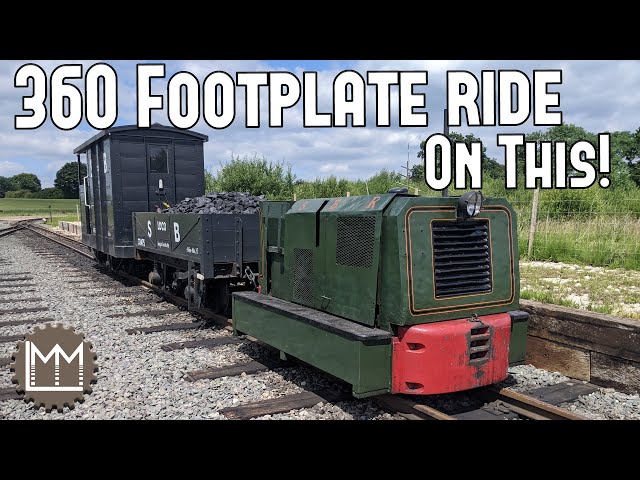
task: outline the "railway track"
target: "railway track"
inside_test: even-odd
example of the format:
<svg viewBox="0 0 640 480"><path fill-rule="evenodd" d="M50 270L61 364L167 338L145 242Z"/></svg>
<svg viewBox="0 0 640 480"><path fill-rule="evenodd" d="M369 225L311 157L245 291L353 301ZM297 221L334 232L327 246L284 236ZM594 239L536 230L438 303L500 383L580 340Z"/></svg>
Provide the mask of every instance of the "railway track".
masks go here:
<svg viewBox="0 0 640 480"><path fill-rule="evenodd" d="M419 397L388 395L377 396L373 399L382 409L409 420L435 419L440 420L498 420L515 419L538 420L578 420L584 418L535 396L523 394L508 388L485 388L462 393L470 399L471 406L463 411L449 411ZM248 419L312 407L321 402L333 403L346 401L357 402L346 387L336 380L334 388L300 392L276 398L246 403L221 409L220 413L230 419ZM252 361L202 369L187 372L183 380L187 382L198 382L226 377L247 376L267 371L284 371L299 366L297 362L282 362L268 346L260 344L268 354ZM202 330L212 323L231 331L231 319L203 308L191 313L197 317L195 321L170 322L157 325L124 328L129 335L147 335L161 332ZM191 339L163 344L158 347L165 352L182 351L192 349L215 349L225 345L235 344L256 343L252 337L236 337L229 335L215 338ZM103 272L115 275L131 286L136 285L161 296L157 302L147 298L137 305L149 305L153 303L166 307L169 303L186 309L187 301L130 274L103 270ZM93 256L76 241L48 229L24 222L13 231L25 230L59 245L85 258L94 260ZM148 307L142 312L136 311L125 312L107 315L113 319L144 316L163 318L183 311L178 309ZM16 398L15 390L0 388L0 400ZM61 255L41 249L35 251L42 256L52 260ZM52 319L35 318L24 324L29 325ZM0 341L17 341L15 336L0 337ZM124 298L136 292L118 292ZM82 283L87 281L84 274L77 282ZM568 398L572 395L565 393L563 398ZM8 323L0 322L0 326Z"/></svg>
<svg viewBox="0 0 640 480"><path fill-rule="evenodd" d="M22 227L67 248L84 257L94 260L94 256L87 251L87 249L78 242L54 231L32 223L23 223Z"/></svg>
<svg viewBox="0 0 640 480"><path fill-rule="evenodd" d="M15 225L12 225L7 228L0 230L0 237L6 236L16 232L23 229L25 227L24 226L21 222Z"/></svg>

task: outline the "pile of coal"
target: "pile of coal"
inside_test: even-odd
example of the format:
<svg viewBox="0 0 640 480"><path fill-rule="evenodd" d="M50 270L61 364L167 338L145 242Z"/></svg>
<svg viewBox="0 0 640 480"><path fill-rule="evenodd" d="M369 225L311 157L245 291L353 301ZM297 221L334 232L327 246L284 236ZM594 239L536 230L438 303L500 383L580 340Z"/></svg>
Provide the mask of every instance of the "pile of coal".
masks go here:
<svg viewBox="0 0 640 480"><path fill-rule="evenodd" d="M243 192L213 192L200 197L190 198L186 198L176 205L162 211L162 213L187 213L210 214L249 214L258 213L259 201L263 200L264 196L256 196Z"/></svg>

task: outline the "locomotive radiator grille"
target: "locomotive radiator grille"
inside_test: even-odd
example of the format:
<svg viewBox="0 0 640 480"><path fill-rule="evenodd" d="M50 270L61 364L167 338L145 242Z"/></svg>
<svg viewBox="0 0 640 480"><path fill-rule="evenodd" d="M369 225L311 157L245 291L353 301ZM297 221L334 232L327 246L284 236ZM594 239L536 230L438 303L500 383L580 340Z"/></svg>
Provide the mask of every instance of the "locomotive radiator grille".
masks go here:
<svg viewBox="0 0 640 480"><path fill-rule="evenodd" d="M376 216L342 216L337 218L336 264L338 265L362 268L372 268L374 255Z"/></svg>
<svg viewBox="0 0 640 480"><path fill-rule="evenodd" d="M491 253L488 220L468 220L463 222L451 221L432 221L432 241L434 270L435 297L440 298L487 293L491 292L492 286Z"/></svg>
<svg viewBox="0 0 640 480"><path fill-rule="evenodd" d="M313 251L308 249L293 248L293 301L307 305L313 305L314 284L313 271Z"/></svg>

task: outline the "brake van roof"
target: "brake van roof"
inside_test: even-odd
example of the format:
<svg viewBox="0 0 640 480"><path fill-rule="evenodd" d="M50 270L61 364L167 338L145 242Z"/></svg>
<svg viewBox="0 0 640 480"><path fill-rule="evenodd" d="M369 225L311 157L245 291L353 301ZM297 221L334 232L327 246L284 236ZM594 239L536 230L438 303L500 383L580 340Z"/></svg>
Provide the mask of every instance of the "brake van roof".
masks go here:
<svg viewBox="0 0 640 480"><path fill-rule="evenodd" d="M132 131L139 132L144 132L167 131L176 132L199 139L204 142L208 142L208 136L206 135L195 132L162 125L157 122L148 128L140 128L135 125L127 125L109 128L101 131L97 134L74 149L73 153L76 154L82 153L89 149L91 145L112 133Z"/></svg>

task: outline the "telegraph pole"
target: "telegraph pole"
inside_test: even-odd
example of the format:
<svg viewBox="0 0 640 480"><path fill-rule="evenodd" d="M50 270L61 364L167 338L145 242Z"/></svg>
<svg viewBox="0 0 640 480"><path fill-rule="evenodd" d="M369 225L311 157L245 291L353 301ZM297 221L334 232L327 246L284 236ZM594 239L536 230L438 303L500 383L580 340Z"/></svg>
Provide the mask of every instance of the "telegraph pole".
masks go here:
<svg viewBox="0 0 640 480"><path fill-rule="evenodd" d="M406 179L407 189L409 192L410 188L410 169L409 165L410 161L409 162L410 152L410 145L408 142L407 147L407 158L406 167L405 165L401 165L401 169L406 169Z"/></svg>
<svg viewBox="0 0 640 480"><path fill-rule="evenodd" d="M407 179L407 191L409 191L410 187L410 178L409 163L410 149L410 145L408 142L407 147L407 162L406 166L407 174L406 181Z"/></svg>

